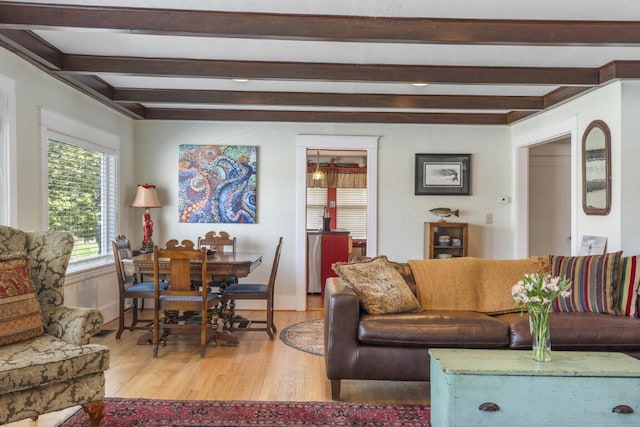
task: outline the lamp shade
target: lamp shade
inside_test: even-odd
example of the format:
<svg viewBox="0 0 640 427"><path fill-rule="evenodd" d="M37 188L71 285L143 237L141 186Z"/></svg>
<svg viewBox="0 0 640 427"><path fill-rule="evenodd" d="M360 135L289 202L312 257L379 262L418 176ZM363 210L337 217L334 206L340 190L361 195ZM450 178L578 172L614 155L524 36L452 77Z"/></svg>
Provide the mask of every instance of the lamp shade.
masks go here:
<svg viewBox="0 0 640 427"><path fill-rule="evenodd" d="M137 186L137 191L136 196L131 206L131 207L146 208L158 208L163 207L159 201L157 194L155 185L145 184L141 184Z"/></svg>

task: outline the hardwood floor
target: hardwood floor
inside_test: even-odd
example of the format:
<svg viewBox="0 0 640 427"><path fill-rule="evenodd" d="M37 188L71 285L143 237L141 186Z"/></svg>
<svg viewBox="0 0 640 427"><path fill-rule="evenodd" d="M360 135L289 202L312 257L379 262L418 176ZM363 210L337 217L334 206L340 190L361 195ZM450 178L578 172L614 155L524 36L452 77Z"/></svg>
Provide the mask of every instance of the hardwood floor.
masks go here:
<svg viewBox="0 0 640 427"><path fill-rule="evenodd" d="M292 348L277 339L271 342L265 332L238 332L240 343L237 347L217 346L208 348L205 359L199 358L199 344L184 342L160 346L157 359L152 358L152 347L148 345L137 345L138 338L145 331L125 331L120 340L115 340L115 332L103 337L95 337L92 342L107 345L111 350L110 368L106 373L106 397L117 397L168 399L291 401L331 401L330 384L326 377L323 357L310 354ZM343 401L356 402L422 404L429 403L429 384L424 382L360 381L343 381L341 397ZM279 331L293 323L323 317L322 310L311 310L306 312L284 311L275 311L275 321ZM8 424L12 427L38 426L43 427L54 426L75 411L77 407L39 417L38 423L27 420ZM250 318L264 316L263 312L240 312ZM104 329L117 329L116 320L105 324ZM151 311L146 309L143 316L150 317Z"/></svg>

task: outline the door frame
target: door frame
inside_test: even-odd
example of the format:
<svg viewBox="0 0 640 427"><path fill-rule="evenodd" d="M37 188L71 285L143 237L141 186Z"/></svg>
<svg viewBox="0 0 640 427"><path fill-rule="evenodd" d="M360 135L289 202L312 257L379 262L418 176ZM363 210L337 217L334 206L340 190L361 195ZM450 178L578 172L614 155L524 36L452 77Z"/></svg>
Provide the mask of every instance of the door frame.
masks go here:
<svg viewBox="0 0 640 427"><path fill-rule="evenodd" d="M514 231L514 258L523 258L529 256L529 155L529 147L560 139L569 137L571 146L570 150L571 156L571 199L570 203L571 217L571 254L577 253L578 205L579 200L577 191L579 174L578 163L578 150L579 146L578 133L578 116L558 123L551 126L543 127L531 132L513 136L512 155L514 191L513 215Z"/></svg>
<svg viewBox="0 0 640 427"><path fill-rule="evenodd" d="M297 135L296 140L296 184L295 241L296 265L295 269L296 291L296 311L306 311L306 272L307 268L306 251L306 189L307 149L316 149L357 150L366 151L367 155L367 255L371 256L377 253L377 166L378 136L315 135Z"/></svg>

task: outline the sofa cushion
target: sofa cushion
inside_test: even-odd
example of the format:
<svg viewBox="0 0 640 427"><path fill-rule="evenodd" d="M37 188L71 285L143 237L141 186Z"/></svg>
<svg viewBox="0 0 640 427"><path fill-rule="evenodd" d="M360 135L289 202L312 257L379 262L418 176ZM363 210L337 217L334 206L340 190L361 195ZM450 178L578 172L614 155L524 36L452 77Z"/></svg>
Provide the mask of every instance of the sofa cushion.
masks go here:
<svg viewBox="0 0 640 427"><path fill-rule="evenodd" d="M640 351L640 326L637 319L621 316L597 313L575 313L551 312L550 320L551 348L559 350L608 351ZM529 328L528 316L513 313L496 316L497 319L509 325L510 333L510 347L518 349L531 348L532 340Z"/></svg>
<svg viewBox="0 0 640 427"><path fill-rule="evenodd" d="M568 298L557 298L552 305L553 310L559 312L583 312L615 314L613 299L616 277L616 271L621 252L615 252L602 255L580 256L563 256L551 255L550 259L553 276L565 276L572 281L571 294Z"/></svg>
<svg viewBox="0 0 640 427"><path fill-rule="evenodd" d="M107 369L109 364L109 347L97 344L80 345L71 344L47 334L15 344L0 346L0 394L38 387L44 387L48 384L62 382L84 375L101 372Z"/></svg>
<svg viewBox="0 0 640 427"><path fill-rule="evenodd" d="M361 314L358 330L358 339L361 343L366 344L385 346L422 347L479 348L498 348L507 347L509 343L509 330L508 325L485 314L468 311L434 311L429 310L416 313L390 314L383 316Z"/></svg>
<svg viewBox="0 0 640 427"><path fill-rule="evenodd" d="M44 327L41 307L35 292L32 280L29 275L28 264L24 253L15 253L0 254L0 345L4 345L18 342L42 335L44 331Z"/></svg>
<svg viewBox="0 0 640 427"><path fill-rule="evenodd" d="M337 263L333 265L333 269L349 286L353 288L363 307L370 314L386 314L420 310L420 305L416 297L404 280L401 274L390 264L385 256L380 256L364 262L350 263Z"/></svg>
<svg viewBox="0 0 640 427"><path fill-rule="evenodd" d="M638 266L639 256L621 256L617 270L617 283L614 298L615 309L622 315L632 317L637 317L637 302L640 279L640 269Z"/></svg>

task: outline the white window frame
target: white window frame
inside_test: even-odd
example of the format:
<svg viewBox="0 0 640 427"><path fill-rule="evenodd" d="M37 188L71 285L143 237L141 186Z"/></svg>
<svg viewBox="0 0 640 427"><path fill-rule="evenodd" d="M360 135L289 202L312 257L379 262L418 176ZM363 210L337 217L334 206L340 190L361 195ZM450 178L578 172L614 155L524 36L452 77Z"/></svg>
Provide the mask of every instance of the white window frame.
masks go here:
<svg viewBox="0 0 640 427"><path fill-rule="evenodd" d="M114 200L118 200L119 176L118 172L120 160L120 136L87 124L46 108L42 107L40 111L41 127L42 167L43 174L42 179L42 229L48 229L48 143L49 139L73 144L83 148L102 152L116 156L116 168L114 180ZM105 241L104 253L98 256L87 259L71 261L67 272L73 272L91 269L111 264L113 260L109 243ZM107 216L113 220L112 224L107 225L115 235L115 231L119 229L118 207L116 203L108 208L114 210Z"/></svg>
<svg viewBox="0 0 640 427"><path fill-rule="evenodd" d="M17 195L16 142L16 99L15 90L16 82L4 76L0 75L0 224L17 227Z"/></svg>

